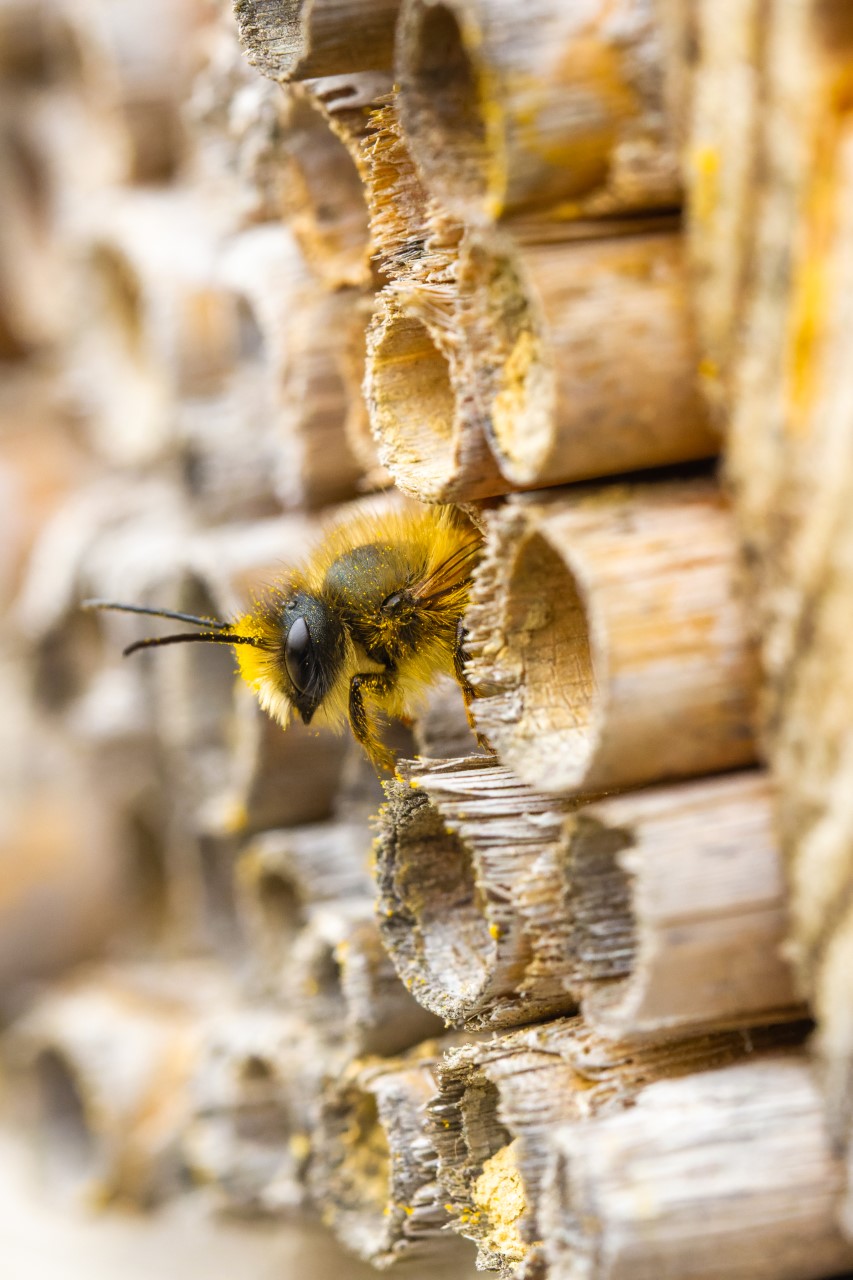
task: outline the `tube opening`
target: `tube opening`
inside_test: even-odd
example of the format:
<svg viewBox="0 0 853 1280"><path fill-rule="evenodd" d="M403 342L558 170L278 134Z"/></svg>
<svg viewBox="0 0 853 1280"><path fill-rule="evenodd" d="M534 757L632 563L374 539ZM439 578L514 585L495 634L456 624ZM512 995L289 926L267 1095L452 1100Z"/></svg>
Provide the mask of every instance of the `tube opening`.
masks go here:
<svg viewBox="0 0 853 1280"><path fill-rule="evenodd" d="M570 838L568 876L571 880L572 911L579 964L583 980L595 982L627 978L633 971L637 950L637 932L633 914L632 877L619 863L618 854L632 844L629 834L617 828L608 828L598 821L581 813L575 818Z"/></svg>
<svg viewBox="0 0 853 1280"><path fill-rule="evenodd" d="M487 428L503 473L516 483L527 484L535 482L553 444L553 419L555 392L553 370L547 362L547 345L531 304L529 286L507 257L476 253L475 258L475 278L486 301L484 311L489 317L490 360L495 371L487 422Z"/></svg>
<svg viewBox="0 0 853 1280"><path fill-rule="evenodd" d="M58 1190L69 1192L95 1176L98 1159L97 1143L90 1127L83 1098L74 1069L64 1054L56 1049L45 1049L36 1058L33 1069L37 1097L38 1117L44 1137L45 1156L50 1180Z"/></svg>
<svg viewBox="0 0 853 1280"><path fill-rule="evenodd" d="M477 883L470 849L458 838L446 831L438 813L425 802L406 832L406 846L401 856L396 885L406 911L415 917L415 949L407 967L419 1000L434 1012L457 1022L459 1010L477 999L488 980L496 949Z"/></svg>
<svg viewBox="0 0 853 1280"><path fill-rule="evenodd" d="M142 287L138 276L128 259L113 246L101 243L92 250L90 262L92 279L99 295L100 304L111 331L117 334L128 357L141 361L144 356L144 331Z"/></svg>
<svg viewBox="0 0 853 1280"><path fill-rule="evenodd" d="M275 870L265 870L259 877L256 885L255 896L260 912L262 927L270 942L280 951L295 937L305 922L303 906L301 899L292 881L285 875Z"/></svg>
<svg viewBox="0 0 853 1280"><path fill-rule="evenodd" d="M411 18L401 40L401 78L404 90L401 99L405 127L413 150L431 188L452 208L461 204L483 208L489 198L492 162L487 141L487 122L498 105L486 101L481 75L469 51L469 44L451 5L421 3L411 6Z"/></svg>
<svg viewBox="0 0 853 1280"><path fill-rule="evenodd" d="M353 1090L348 1094L346 1110L342 1118L345 1122L339 1137L348 1173L349 1191L353 1202L350 1206L370 1218L373 1229L385 1229L385 1217L391 1194L391 1155L388 1138L380 1118L376 1100L372 1094L363 1090Z"/></svg>
<svg viewBox="0 0 853 1280"><path fill-rule="evenodd" d="M590 622L580 587L565 560L541 534L534 532L521 542L512 567L504 621L509 646L523 670L522 713L510 731L510 741L527 757L526 772L530 777L531 751L554 786L571 786L580 784L596 749L598 734L598 695L590 641Z"/></svg>
<svg viewBox="0 0 853 1280"><path fill-rule="evenodd" d="M289 127L284 140L284 149L287 160L287 181L282 183L284 211L307 257L331 284L364 284L370 277L369 251L370 241L369 217L363 184L354 160L343 141L334 133L322 112L303 99L294 99Z"/></svg>
<svg viewBox="0 0 853 1280"><path fill-rule="evenodd" d="M371 418L382 461L405 491L416 485L418 492L425 494L437 488L454 468L457 439L457 404L452 382L450 364L425 324L411 316L397 313L387 319L382 338L375 346L369 358Z"/></svg>

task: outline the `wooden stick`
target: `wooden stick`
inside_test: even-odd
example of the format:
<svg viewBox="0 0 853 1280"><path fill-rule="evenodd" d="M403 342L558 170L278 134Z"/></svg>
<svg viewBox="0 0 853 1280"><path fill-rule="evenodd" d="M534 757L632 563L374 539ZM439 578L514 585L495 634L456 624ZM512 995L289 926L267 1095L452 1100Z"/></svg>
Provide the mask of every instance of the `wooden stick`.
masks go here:
<svg viewBox="0 0 853 1280"><path fill-rule="evenodd" d="M337 1044L344 1043L350 1056L369 1054L393 1055L441 1032L442 1022L416 1002L402 984L382 944L370 900L360 897L318 905L312 910L306 926L296 940L279 983L278 998L291 1000L303 1009L305 1017Z"/></svg>
<svg viewBox="0 0 853 1280"><path fill-rule="evenodd" d="M453 1229L478 1243L478 1267L512 1274L522 1261L528 1268L542 1261L542 1231L539 1215L542 1182L550 1155L550 1137L555 1125L575 1126L592 1116L624 1110L652 1081L681 1076L738 1061L755 1050L748 1034L731 1033L640 1048L632 1043L607 1042L598 1037L578 1018L568 1018L447 1050L436 1068L438 1094L428 1105L432 1136L438 1155L438 1181L453 1218Z"/></svg>
<svg viewBox="0 0 853 1280"><path fill-rule="evenodd" d="M553 1133L553 1166L543 1198L541 1216L549 1265L554 1280L652 1280L664 1275L772 1277L776 1280L809 1280L850 1270L853 1252L836 1225L837 1201L843 1186L843 1168L831 1150L824 1127L821 1100L806 1058L796 1055L768 1057L649 1086L629 1111L558 1129Z"/></svg>
<svg viewBox="0 0 853 1280"><path fill-rule="evenodd" d="M191 1113L184 1140L184 1153L194 1178L215 1189L217 1206L230 1212L277 1215L304 1207L308 1199L306 1181L312 1127L316 1121L323 1076L341 1066L330 1046L320 1041L313 1029L290 1014L266 1007L232 1007L205 1026L191 1085Z"/></svg>
<svg viewBox="0 0 853 1280"><path fill-rule="evenodd" d="M667 137L661 81L659 39L651 5L642 0L627 0L568 9L544 0L522 10L508 0L404 0L400 22L398 65L403 120L413 152L431 191L459 216L470 221L494 220L544 208L558 218L674 205L678 199L678 167Z"/></svg>
<svg viewBox="0 0 853 1280"><path fill-rule="evenodd" d="M485 555L476 575L468 616L469 677L480 693L472 708L478 728L521 779L548 792L592 791L712 772L749 763L756 753L751 729L756 668L736 590L736 552L729 514L713 484L700 481L602 489L541 502L517 500L490 520Z"/></svg>
<svg viewBox="0 0 853 1280"><path fill-rule="evenodd" d="M564 981L571 953L553 933L544 932L536 956L516 905L522 885L535 886L555 903L563 892L559 860L563 821L572 804L536 794L490 757L476 756L458 760L398 763L399 779L386 785L387 803L380 812L380 833L376 851L379 923L384 942L403 980L419 1001L452 1025L498 1028L574 1009L575 997ZM538 961L537 981L527 986L528 971Z"/></svg>
<svg viewBox="0 0 853 1280"><path fill-rule="evenodd" d="M188 1083L194 1060L198 1014L221 996L221 984L204 966L194 965L181 972L180 968L83 971L37 1003L13 1031L16 1062L26 1073L33 1119L46 1137L54 1167L45 1170L56 1191L72 1192L81 1202L106 1203L119 1198L146 1206L176 1191L181 1168L180 1142L188 1111Z"/></svg>
<svg viewBox="0 0 853 1280"><path fill-rule="evenodd" d="M792 971L782 952L788 922L783 867L773 831L772 791L765 776L744 774L623 796L588 805L567 819L567 860L565 866L583 994L583 1014L601 1034L625 1037L690 1034L707 1027L778 1022L805 1014L796 997Z"/></svg>
<svg viewBox="0 0 853 1280"><path fill-rule="evenodd" d="M672 235L617 236L562 244L519 245L499 236L470 236L461 255L459 285L468 313L467 335L471 346L468 386L456 393L482 401L488 437L506 481L518 488L550 485L704 457L717 452L719 441L709 428L694 374L698 358L692 338L680 237Z"/></svg>
<svg viewBox="0 0 853 1280"><path fill-rule="evenodd" d="M458 1242L444 1230L448 1217L435 1182L436 1153L425 1126L424 1106L435 1094L434 1068L438 1045L427 1046L405 1059L355 1061L329 1089L323 1099L311 1170L311 1187L324 1219L349 1250L381 1267L410 1257L427 1264L454 1258Z"/></svg>
<svg viewBox="0 0 853 1280"><path fill-rule="evenodd" d="M235 0L234 7L241 41L249 61L265 75L278 80L301 80L344 73L391 69L395 26L400 0L373 0L368 8L357 0L289 0L271 5L268 0Z"/></svg>

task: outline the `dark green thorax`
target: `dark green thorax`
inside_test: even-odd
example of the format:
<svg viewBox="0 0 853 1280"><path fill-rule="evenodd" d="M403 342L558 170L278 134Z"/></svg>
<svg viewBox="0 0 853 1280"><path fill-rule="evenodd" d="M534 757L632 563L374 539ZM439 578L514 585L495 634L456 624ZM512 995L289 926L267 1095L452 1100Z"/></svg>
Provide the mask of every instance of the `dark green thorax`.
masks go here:
<svg viewBox="0 0 853 1280"><path fill-rule="evenodd" d="M331 600L353 636L374 660L393 666L399 646L414 641L418 626L416 601L410 590L418 580L423 553L411 544L373 543L354 548L340 556L328 569L324 582L324 594Z"/></svg>

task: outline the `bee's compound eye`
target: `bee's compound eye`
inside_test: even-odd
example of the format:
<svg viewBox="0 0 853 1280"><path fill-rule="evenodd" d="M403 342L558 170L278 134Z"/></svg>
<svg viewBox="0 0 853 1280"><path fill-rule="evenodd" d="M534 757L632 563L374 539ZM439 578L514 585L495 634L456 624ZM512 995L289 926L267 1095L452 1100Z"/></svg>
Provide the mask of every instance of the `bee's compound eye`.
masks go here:
<svg viewBox="0 0 853 1280"><path fill-rule="evenodd" d="M288 673L297 692L304 693L312 683L314 672L314 652L309 627L304 617L298 617L291 626L288 632L285 644L285 661Z"/></svg>

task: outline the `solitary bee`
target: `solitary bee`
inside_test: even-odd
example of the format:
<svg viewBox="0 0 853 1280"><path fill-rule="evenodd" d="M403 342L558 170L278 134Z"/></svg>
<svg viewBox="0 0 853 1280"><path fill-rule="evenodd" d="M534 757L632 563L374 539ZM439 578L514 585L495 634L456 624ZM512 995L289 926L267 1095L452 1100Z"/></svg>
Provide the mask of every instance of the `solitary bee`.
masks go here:
<svg viewBox="0 0 853 1280"><path fill-rule="evenodd" d="M305 565L277 583L246 613L231 622L101 600L86 601L84 607L113 609L165 617L200 626L205 630L140 640L123 650L126 655L145 648L188 642L228 643L234 646L241 676L255 692L263 709L285 728L294 712L306 725L315 720L339 727L345 719L377 769L393 769L394 758L380 738L382 716L405 719L420 695L442 672L455 675L468 705L474 694L464 672L463 615L468 599L471 574L482 545L476 530L451 508L424 508L358 515L334 528Z"/></svg>

